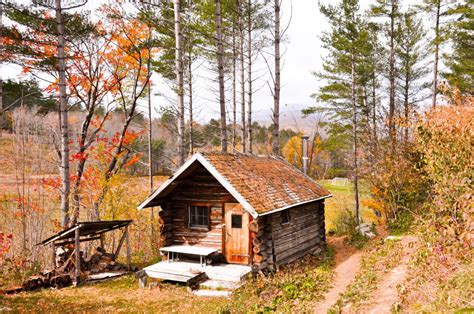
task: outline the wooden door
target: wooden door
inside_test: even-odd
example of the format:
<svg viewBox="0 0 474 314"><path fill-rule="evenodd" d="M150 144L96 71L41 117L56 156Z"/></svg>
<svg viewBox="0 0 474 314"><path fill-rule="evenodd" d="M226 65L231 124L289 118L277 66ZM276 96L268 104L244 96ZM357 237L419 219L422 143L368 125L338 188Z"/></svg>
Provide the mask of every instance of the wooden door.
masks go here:
<svg viewBox="0 0 474 314"><path fill-rule="evenodd" d="M225 223L224 232L224 249L226 261L229 263L244 264L249 264L250 259L249 252L249 231L248 227L249 221L249 214L245 211L243 209L241 205L237 203L225 203L224 210Z"/></svg>

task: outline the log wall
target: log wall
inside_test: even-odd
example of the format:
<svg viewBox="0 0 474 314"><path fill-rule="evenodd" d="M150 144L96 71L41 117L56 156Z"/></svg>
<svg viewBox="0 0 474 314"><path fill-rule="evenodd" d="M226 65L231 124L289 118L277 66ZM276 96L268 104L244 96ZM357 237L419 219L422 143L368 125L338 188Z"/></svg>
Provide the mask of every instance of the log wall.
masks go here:
<svg viewBox="0 0 474 314"><path fill-rule="evenodd" d="M324 210L324 201L316 202L305 204L290 209L290 222L287 224L281 224L280 212L271 215L271 227L272 233L274 261L276 265L286 264L324 247L325 243Z"/></svg>
<svg viewBox="0 0 474 314"><path fill-rule="evenodd" d="M180 184L171 194L167 202L166 210L164 210L170 218L164 228L166 231L165 242L168 245L174 244L179 245L199 245L218 249L222 251L223 225L223 205L227 202L236 202L232 195L210 174L202 166L196 170L188 178L184 178ZM189 218L188 207L193 205L204 206L210 206L210 223L208 228L203 228L189 227L188 220Z"/></svg>

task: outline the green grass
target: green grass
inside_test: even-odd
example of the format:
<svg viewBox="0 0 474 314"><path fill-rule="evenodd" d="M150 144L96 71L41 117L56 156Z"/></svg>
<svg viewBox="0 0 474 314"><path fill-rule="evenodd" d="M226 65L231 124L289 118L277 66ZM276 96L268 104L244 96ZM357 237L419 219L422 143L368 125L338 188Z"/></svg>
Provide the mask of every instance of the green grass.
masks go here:
<svg viewBox="0 0 474 314"><path fill-rule="evenodd" d="M347 186L342 186L332 185L330 180L320 180L319 182L323 187L327 189L332 193L333 197L325 200L326 231L330 231L335 229L335 223L340 215L344 212L345 209L354 210L354 196L353 185L350 181ZM370 189L366 181L360 181L359 185L360 215L363 221L372 222L376 222L376 217L371 209L363 205L363 200L370 198Z"/></svg>

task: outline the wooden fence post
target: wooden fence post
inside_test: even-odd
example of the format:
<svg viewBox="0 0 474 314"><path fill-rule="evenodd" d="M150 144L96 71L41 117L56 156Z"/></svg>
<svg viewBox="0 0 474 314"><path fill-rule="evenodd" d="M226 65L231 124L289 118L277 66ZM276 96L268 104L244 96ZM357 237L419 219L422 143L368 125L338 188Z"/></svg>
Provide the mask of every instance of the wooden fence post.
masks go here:
<svg viewBox="0 0 474 314"><path fill-rule="evenodd" d="M50 246L51 246L52 254L52 258L51 263L52 261L51 267L52 265L52 270L56 269L56 251L54 243L54 241L53 241Z"/></svg>
<svg viewBox="0 0 474 314"><path fill-rule="evenodd" d="M132 270L131 269L131 262L130 243L129 239L128 224L125 228L126 244L126 251L127 257L128 271Z"/></svg>
<svg viewBox="0 0 474 314"><path fill-rule="evenodd" d="M75 231L75 280L74 285L77 286L78 286L79 282L80 272L80 228L79 225Z"/></svg>

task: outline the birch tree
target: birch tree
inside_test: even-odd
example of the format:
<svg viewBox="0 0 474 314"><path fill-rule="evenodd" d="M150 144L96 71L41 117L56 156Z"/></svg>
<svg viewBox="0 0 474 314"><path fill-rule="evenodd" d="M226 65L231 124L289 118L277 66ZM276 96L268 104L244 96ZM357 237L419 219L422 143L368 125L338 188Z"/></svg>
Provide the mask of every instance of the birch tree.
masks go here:
<svg viewBox="0 0 474 314"><path fill-rule="evenodd" d="M274 17L275 21L274 28L274 67L275 65L274 74L275 72L274 85L273 97L274 99L273 118L272 141L272 148L273 154L277 156L280 155L279 125L280 103L280 79L281 81L280 50L281 35L280 24L280 14L281 0L274 0Z"/></svg>
<svg viewBox="0 0 474 314"><path fill-rule="evenodd" d="M226 114L225 92L224 77L224 53L222 31L221 0L215 0L216 35L218 72L219 95L220 113L220 118L221 148L222 152L227 152L227 137Z"/></svg>
<svg viewBox="0 0 474 314"><path fill-rule="evenodd" d="M178 166L180 166L184 163L185 159L185 135L184 98L184 92L183 69L182 35L181 30L181 21L180 0L174 0L173 3L174 12L175 30L175 63L176 85L177 100L178 114L178 137L177 141L178 149Z"/></svg>

